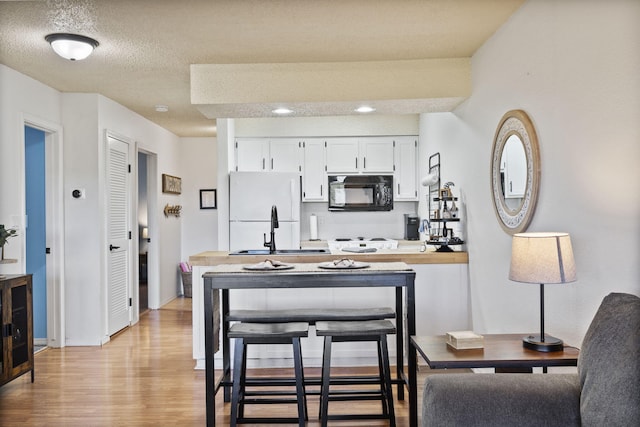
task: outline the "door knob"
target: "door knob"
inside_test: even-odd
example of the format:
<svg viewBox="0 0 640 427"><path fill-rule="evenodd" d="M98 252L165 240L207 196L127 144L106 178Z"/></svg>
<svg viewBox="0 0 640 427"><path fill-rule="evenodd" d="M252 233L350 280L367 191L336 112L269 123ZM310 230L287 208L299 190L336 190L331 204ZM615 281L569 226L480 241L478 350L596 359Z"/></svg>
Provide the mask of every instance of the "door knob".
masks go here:
<svg viewBox="0 0 640 427"><path fill-rule="evenodd" d="M119 249L120 248L119 246L115 246L110 244L109 248L111 252L112 251L115 249Z"/></svg>

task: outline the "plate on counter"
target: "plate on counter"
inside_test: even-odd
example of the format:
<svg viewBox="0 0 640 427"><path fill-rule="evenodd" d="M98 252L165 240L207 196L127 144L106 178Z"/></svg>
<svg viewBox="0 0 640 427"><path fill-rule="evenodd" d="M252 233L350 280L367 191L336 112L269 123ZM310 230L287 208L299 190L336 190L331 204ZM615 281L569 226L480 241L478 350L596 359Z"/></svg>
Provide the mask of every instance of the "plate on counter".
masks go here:
<svg viewBox="0 0 640 427"><path fill-rule="evenodd" d="M360 269L369 267L368 263L356 261L349 259L342 259L338 260L333 261L320 263L318 266L319 268L328 269Z"/></svg>
<svg viewBox="0 0 640 427"><path fill-rule="evenodd" d="M275 260L270 260L268 259L264 261L256 264L250 265L244 265L243 268L247 270L256 271L267 271L286 270L293 269L294 265L289 264L285 263Z"/></svg>

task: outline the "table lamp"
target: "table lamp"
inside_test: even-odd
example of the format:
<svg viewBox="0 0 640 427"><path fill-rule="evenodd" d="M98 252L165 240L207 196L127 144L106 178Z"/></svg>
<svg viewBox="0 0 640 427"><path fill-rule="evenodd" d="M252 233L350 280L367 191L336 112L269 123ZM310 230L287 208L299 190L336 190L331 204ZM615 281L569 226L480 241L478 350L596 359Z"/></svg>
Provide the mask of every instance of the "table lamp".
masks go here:
<svg viewBox="0 0 640 427"><path fill-rule="evenodd" d="M551 336L545 336L544 327L544 284L566 283L576 281L575 265L570 237L568 233L548 232L537 232L535 233L518 233L513 235L512 244L512 252L509 279L514 281L526 283L538 283L540 287L540 335L525 336L522 343L525 348L543 352L563 351L563 341Z"/></svg>

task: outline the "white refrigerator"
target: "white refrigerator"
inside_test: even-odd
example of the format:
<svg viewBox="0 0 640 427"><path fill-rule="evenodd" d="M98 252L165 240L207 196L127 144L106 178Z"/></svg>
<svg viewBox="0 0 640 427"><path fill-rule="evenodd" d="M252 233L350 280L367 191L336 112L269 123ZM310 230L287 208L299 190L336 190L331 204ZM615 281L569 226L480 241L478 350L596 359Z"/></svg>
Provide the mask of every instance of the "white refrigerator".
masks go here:
<svg viewBox="0 0 640 427"><path fill-rule="evenodd" d="M275 229L276 249L298 249L300 245L300 176L295 173L273 172L230 172L230 251L264 248L264 235L270 241L271 221L271 209L274 204L277 208L279 227Z"/></svg>

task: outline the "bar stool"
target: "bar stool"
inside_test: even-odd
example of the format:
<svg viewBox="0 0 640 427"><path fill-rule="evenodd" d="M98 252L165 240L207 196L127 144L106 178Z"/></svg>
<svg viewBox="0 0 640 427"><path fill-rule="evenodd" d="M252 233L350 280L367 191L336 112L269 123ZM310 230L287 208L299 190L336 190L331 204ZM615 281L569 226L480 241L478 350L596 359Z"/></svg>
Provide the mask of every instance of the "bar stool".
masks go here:
<svg viewBox="0 0 640 427"><path fill-rule="evenodd" d="M320 408L321 425L325 427L329 419L334 420L361 419L388 419L391 427L395 427L395 418L387 341L387 335L397 333L393 322L386 320L354 321L341 322L335 321L324 321L316 322L316 336L325 336L322 369ZM379 389L372 391L361 390L330 392L330 384L359 384L366 383L366 381L354 382L354 377L349 377L343 382L340 377L330 377L332 342L352 342L354 341L372 341L377 343L379 375L374 381L379 385ZM371 399L380 399L382 404L382 414L328 415L328 404L330 400L369 400Z"/></svg>
<svg viewBox="0 0 640 427"><path fill-rule="evenodd" d="M230 426L234 427L239 423L251 422L256 423L298 423L300 427L304 426L307 418L307 408L300 338L308 336L309 323L304 322L292 322L288 323L235 323L228 329L228 337L235 339L231 416ZM247 354L246 350L248 344L292 344L293 352L296 391L296 399L253 397L249 399L248 396L273 396L275 393L259 392L247 392L246 364ZM271 404L274 403L297 403L298 418L245 418L244 413L244 404Z"/></svg>

